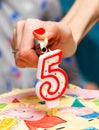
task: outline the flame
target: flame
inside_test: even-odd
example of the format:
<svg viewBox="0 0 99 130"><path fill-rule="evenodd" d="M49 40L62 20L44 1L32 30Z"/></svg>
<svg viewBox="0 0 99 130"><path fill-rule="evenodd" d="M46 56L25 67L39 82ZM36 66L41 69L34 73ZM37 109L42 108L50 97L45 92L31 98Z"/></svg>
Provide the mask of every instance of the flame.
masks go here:
<svg viewBox="0 0 99 130"><path fill-rule="evenodd" d="M48 39L49 38L45 37L44 42L47 47L48 44Z"/></svg>

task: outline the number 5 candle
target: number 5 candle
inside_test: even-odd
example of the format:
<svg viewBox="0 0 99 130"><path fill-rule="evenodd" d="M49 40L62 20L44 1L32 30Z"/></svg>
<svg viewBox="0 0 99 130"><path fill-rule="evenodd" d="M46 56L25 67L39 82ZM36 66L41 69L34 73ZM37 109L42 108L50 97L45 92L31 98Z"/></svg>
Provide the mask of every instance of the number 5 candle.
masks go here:
<svg viewBox="0 0 99 130"><path fill-rule="evenodd" d="M36 86L36 90L37 96L41 99L45 101L48 108L53 108L58 106L59 104L59 100L61 96L65 93L67 85L68 85L68 78L66 73L60 68L57 66L60 64L62 56L62 51L60 50L53 50L55 51L51 51L46 53L42 55L40 55L39 60L37 74L38 82Z"/></svg>

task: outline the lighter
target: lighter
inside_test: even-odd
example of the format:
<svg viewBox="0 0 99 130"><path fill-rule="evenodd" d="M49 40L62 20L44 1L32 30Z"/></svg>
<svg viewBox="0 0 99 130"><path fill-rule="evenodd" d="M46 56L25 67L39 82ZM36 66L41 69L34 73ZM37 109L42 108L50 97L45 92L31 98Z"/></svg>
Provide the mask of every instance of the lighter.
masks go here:
<svg viewBox="0 0 99 130"><path fill-rule="evenodd" d="M34 48L38 56L39 56L49 51L47 47L48 43L48 40L46 36L44 40L41 40L35 39L34 44L35 42L34 47Z"/></svg>

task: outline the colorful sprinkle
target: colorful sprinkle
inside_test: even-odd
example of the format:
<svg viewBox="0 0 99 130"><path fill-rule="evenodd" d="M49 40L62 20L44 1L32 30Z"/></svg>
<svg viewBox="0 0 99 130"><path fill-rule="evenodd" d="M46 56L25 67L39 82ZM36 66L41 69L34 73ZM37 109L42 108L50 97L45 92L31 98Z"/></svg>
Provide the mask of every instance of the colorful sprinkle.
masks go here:
<svg viewBox="0 0 99 130"><path fill-rule="evenodd" d="M47 63L50 63L50 61L47 61Z"/></svg>
<svg viewBox="0 0 99 130"><path fill-rule="evenodd" d="M2 56L2 50L0 48L0 59Z"/></svg>
<svg viewBox="0 0 99 130"><path fill-rule="evenodd" d="M0 0L0 10L2 7L2 1Z"/></svg>
<svg viewBox="0 0 99 130"><path fill-rule="evenodd" d="M45 86L44 88L45 92L47 89Z"/></svg>
<svg viewBox="0 0 99 130"><path fill-rule="evenodd" d="M38 102L38 103L43 105L44 103L45 105L45 101L40 101L42 102Z"/></svg>
<svg viewBox="0 0 99 130"><path fill-rule="evenodd" d="M72 57L68 57L70 58L66 58L65 57L64 62L68 62L68 63L72 61Z"/></svg>
<svg viewBox="0 0 99 130"><path fill-rule="evenodd" d="M45 9L47 6L47 0L44 0L41 4L41 9Z"/></svg>
<svg viewBox="0 0 99 130"><path fill-rule="evenodd" d="M11 15L11 19L16 20L14 21L18 20L19 14L16 12L15 12Z"/></svg>
<svg viewBox="0 0 99 130"><path fill-rule="evenodd" d="M47 72L47 70L44 71Z"/></svg>
<svg viewBox="0 0 99 130"><path fill-rule="evenodd" d="M60 94L60 92L57 93Z"/></svg>
<svg viewBox="0 0 99 130"><path fill-rule="evenodd" d="M61 84L65 83L63 82L62 80Z"/></svg>

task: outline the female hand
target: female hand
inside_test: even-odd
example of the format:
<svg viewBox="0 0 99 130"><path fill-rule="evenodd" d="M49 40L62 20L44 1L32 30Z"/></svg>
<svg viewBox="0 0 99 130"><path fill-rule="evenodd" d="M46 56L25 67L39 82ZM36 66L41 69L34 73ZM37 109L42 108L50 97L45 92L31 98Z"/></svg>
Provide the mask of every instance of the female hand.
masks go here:
<svg viewBox="0 0 99 130"><path fill-rule="evenodd" d="M13 34L13 38L12 49L17 51L15 54L14 52L15 62L17 66L22 68L25 67L33 67L33 68L37 67L38 61L38 56L35 51L34 46L34 38L36 38L40 40L44 40L45 37L49 38L48 39L48 48L52 50L59 49L61 49L63 52L63 57L68 57L72 56L75 52L77 48L77 45L74 40L72 34L71 29L62 22L61 22L43 21L35 19L28 19L25 21L21 21L17 22L16 27ZM40 28L42 28L46 31L42 34L37 33Z"/></svg>

